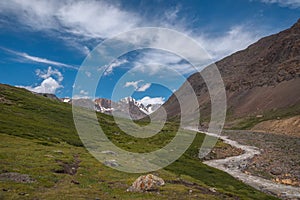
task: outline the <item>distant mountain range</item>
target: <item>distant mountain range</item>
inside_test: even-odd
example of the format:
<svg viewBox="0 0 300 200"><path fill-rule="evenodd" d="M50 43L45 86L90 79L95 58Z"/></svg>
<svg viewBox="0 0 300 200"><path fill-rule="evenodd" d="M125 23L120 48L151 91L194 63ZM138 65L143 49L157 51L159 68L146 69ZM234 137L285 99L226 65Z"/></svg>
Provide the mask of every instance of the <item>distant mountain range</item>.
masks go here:
<svg viewBox="0 0 300 200"><path fill-rule="evenodd" d="M69 103L75 104L79 106L85 107L90 109L94 109L95 111L111 115L113 114L113 115L121 117L130 118L135 120L143 118L157 110L161 105L159 104L151 104L145 105L131 97L126 97L116 102L112 101L108 99L102 98L98 98L94 100L88 99L79 99L63 98L59 99L64 102ZM42 94L44 96L53 98L53 96L52 95Z"/></svg>
<svg viewBox="0 0 300 200"><path fill-rule="evenodd" d="M275 112L280 115L279 110L287 111L289 108L291 112L300 114L299 106L300 104L300 19L298 22L288 29L278 33L261 39L244 50L235 53L217 62L216 63L224 82L227 96L227 122L241 119L241 118L257 116L263 118L266 113ZM200 108L194 108L193 112L200 112L205 121L209 122L210 106L210 99L209 92L204 81L199 73L194 73L187 80L193 88L197 96ZM180 117L180 107L174 93L163 106L167 111L169 118ZM177 96L185 96L191 94L184 83L183 86L176 92Z"/></svg>

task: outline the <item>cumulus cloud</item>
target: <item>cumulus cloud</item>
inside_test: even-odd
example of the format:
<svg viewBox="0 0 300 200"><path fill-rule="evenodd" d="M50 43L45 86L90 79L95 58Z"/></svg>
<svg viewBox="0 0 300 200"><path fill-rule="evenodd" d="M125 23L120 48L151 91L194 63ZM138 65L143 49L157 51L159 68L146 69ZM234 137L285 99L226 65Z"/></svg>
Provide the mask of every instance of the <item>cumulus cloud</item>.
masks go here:
<svg viewBox="0 0 300 200"><path fill-rule="evenodd" d="M57 81L51 77L48 78L42 81L42 83L38 86L34 87L30 86L18 86L24 88L31 91L38 93L48 93L53 94L55 93L57 89L62 88L58 81Z"/></svg>
<svg viewBox="0 0 300 200"><path fill-rule="evenodd" d="M39 69L36 70L36 75L41 78L44 79L46 79L52 76L54 76L58 78L56 79L60 82L62 81L64 77L63 76L61 72L56 69L52 69L52 68L50 65L46 71L43 71Z"/></svg>
<svg viewBox="0 0 300 200"><path fill-rule="evenodd" d="M43 79L43 81L37 86L16 86L19 87L24 88L33 92L40 93L46 93L55 94L55 93L59 88L63 88L62 84L61 86L61 81L62 81L64 77L63 76L58 70L54 69L51 68L53 67L48 67L48 70L44 71L43 71L39 69L36 70L36 74L38 77Z"/></svg>
<svg viewBox="0 0 300 200"><path fill-rule="evenodd" d="M151 83L140 84L142 81L143 83L143 80L140 80L136 81L130 81L125 83L124 87L134 87L135 91L140 92L144 92L148 89L150 88L151 84Z"/></svg>
<svg viewBox="0 0 300 200"><path fill-rule="evenodd" d="M259 0L264 3L275 4L275 3L278 4L283 7L296 8L300 8L300 1L298 0Z"/></svg>
<svg viewBox="0 0 300 200"><path fill-rule="evenodd" d="M161 97L154 97L152 98L148 96L144 96L146 97L141 98L143 99L137 100L140 104L141 103L146 106L150 104L152 105L156 104L160 104L161 105L165 102L165 98Z"/></svg>

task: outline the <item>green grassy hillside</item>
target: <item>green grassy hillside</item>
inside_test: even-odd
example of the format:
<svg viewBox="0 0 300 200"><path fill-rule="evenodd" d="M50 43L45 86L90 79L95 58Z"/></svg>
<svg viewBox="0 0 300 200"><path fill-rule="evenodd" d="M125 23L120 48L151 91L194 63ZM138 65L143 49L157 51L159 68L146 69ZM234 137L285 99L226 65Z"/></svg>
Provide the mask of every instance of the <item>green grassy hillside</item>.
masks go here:
<svg viewBox="0 0 300 200"><path fill-rule="evenodd" d="M158 191L143 193L134 193L125 191L140 174L130 174L117 171L105 166L92 157L83 146L76 132L72 117L71 105L35 95L23 89L0 84L0 199L250 199L277 199L258 191L246 185L223 172L209 167L201 163L197 158L198 150L204 135L198 133L192 145L182 157L166 168L152 173L162 177L167 184ZM127 135L118 128L111 116L97 114L100 123L108 138L120 147L133 152L149 152L164 146L173 138L178 127L169 121L160 133L148 139L138 139ZM11 180L1 178L1 173L16 172L28 175L36 181L29 183L18 183ZM216 193L209 189L215 187Z"/></svg>

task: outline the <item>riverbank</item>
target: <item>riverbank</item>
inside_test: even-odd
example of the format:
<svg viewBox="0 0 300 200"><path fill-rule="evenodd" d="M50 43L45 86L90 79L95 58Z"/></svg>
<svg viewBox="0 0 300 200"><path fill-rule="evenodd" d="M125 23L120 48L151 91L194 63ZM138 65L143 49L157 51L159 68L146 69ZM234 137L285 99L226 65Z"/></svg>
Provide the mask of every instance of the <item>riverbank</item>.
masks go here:
<svg viewBox="0 0 300 200"><path fill-rule="evenodd" d="M253 174L246 170L256 163L252 161L260 157L264 157L266 149L258 148L259 145L254 146L246 145L239 142L243 140L250 137L258 143L259 139L261 144L267 141L261 140L262 135L254 133L253 134L247 133L242 133L238 131L229 131L225 132L226 135L219 136L215 134L211 133L204 133L211 136L218 137L226 143L236 148L242 149L244 152L243 154L236 156L229 157L222 159L213 160L205 161L203 163L226 172L236 178L253 187L266 193L271 194L285 200L289 199L300 199L300 188L294 186L278 183L272 180ZM248 134L247 137L242 137L243 134ZM270 146L270 142L264 146ZM247 143L251 143L251 140L249 139ZM254 135L259 135L255 137ZM240 138L238 142L238 138Z"/></svg>

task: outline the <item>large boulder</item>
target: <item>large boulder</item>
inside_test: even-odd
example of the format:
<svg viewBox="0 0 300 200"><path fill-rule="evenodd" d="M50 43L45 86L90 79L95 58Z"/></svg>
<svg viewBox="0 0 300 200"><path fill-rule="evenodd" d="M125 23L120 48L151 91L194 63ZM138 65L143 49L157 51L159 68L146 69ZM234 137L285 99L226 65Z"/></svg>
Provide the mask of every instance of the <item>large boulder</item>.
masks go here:
<svg viewBox="0 0 300 200"><path fill-rule="evenodd" d="M149 191L153 191L158 189L158 187L165 185L165 183L163 179L157 176L150 174L146 175L141 176L134 181L131 187L128 188L127 191L136 192L142 192Z"/></svg>

